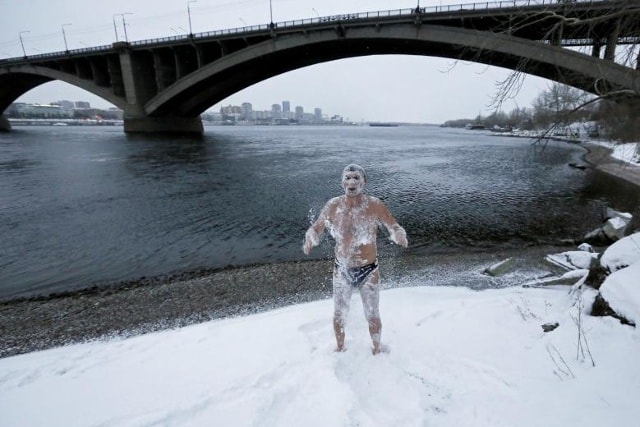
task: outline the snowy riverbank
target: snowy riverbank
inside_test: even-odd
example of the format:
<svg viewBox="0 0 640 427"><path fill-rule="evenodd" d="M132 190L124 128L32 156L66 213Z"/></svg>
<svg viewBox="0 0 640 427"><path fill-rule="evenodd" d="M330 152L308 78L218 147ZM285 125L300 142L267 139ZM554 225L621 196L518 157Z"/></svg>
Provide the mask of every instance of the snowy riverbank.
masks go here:
<svg viewBox="0 0 640 427"><path fill-rule="evenodd" d="M479 291L463 288L423 286L385 290L381 295L386 353L372 357L366 324L354 296L347 332L347 352L335 354L331 322L332 304L330 299L292 306L250 316L220 320L123 339L93 342L0 359L0 410L4 426L45 425L86 426L90 425L113 426L186 425L280 426L284 425L327 426L361 425L366 426L568 426L634 425L640 414L635 398L640 391L640 368L635 357L640 351L639 331L610 317L594 317L587 315L596 290L553 286L541 288L516 287ZM542 324L559 323L555 331L543 332ZM631 286L629 276L616 279Z"/></svg>
<svg viewBox="0 0 640 427"><path fill-rule="evenodd" d="M4 357L69 344L118 336L130 336L227 317L251 314L285 306L323 299L331 296L331 260L267 264L220 270L190 278L184 277L164 282L152 281L134 282L106 288L97 287L77 292L30 299L22 299L0 303L0 356ZM553 269L543 263L545 254L567 250L567 245L491 250L466 249L452 253L407 254L381 258L384 288L419 285L426 283L432 286L459 286L477 290L513 286L553 274ZM508 257L514 261L510 273L495 277L482 274L485 268Z"/></svg>
<svg viewBox="0 0 640 427"><path fill-rule="evenodd" d="M413 263L410 275L405 265L388 262L384 267L391 273L381 294L384 353L373 357L357 294L354 299L347 327L347 352L335 353L331 325L332 301L322 299L235 318L211 320L183 327L179 324L165 325L174 328L133 336L118 336L0 359L0 413L3 426L86 425L117 426L187 425L279 426L283 425L360 426L567 426L636 425L640 411L635 400L640 390L640 365L635 362L640 351L640 334L636 327L621 324L616 318L589 316L597 291L582 285L584 271L571 276L573 285L542 286L534 279L544 273L535 263L515 268L496 279L483 274L479 267L491 259L471 256L463 269L456 259L436 270ZM640 321L640 236L636 234L601 258L613 271L599 290L617 312L636 324ZM100 311L107 295L89 296L81 306L71 304L65 314L53 309L39 326L45 333L47 321L63 330L75 321L79 325L97 313L118 323L117 314L137 309L124 303L138 297L131 293L113 293L120 296L106 305L122 311ZM168 288L159 288L145 309L151 312L172 306L172 294L162 294ZM187 298L193 287L178 288L192 304L198 304L202 294ZM493 281L495 289L473 290L473 283ZM224 279L246 283L252 273ZM27 321L23 322L25 333L34 326ZM326 265L319 264L318 274L325 274Z"/></svg>

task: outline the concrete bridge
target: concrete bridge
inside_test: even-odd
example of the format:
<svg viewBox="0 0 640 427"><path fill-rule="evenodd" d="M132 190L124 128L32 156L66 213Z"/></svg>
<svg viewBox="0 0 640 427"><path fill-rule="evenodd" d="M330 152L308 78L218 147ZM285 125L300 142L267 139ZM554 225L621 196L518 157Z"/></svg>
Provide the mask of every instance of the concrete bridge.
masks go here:
<svg viewBox="0 0 640 427"><path fill-rule="evenodd" d="M640 41L640 0L589 1L543 0L512 0L469 4L347 14L133 42L119 42L105 46L2 60L0 64L0 111L4 111L14 100L34 87L53 80L60 80L87 90L124 110L124 127L126 132L184 132L201 133L203 129L199 115L209 107L241 89L282 73L322 62L352 57L385 54L404 54L442 57L476 62L515 70L564 83L596 94L619 89L640 99L640 63L637 57L623 65L616 61L616 49L623 45L637 46ZM582 46L582 53L570 47Z"/></svg>

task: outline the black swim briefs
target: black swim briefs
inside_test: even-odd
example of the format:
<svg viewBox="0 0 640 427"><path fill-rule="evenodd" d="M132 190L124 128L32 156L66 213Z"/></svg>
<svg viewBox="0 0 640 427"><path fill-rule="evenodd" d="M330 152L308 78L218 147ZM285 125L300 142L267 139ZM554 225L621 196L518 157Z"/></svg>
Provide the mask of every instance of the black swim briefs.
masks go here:
<svg viewBox="0 0 640 427"><path fill-rule="evenodd" d="M345 280L354 287L359 287L370 275L373 272L378 268L378 261L376 260L375 262L364 266L348 268L340 265L336 262L334 267L339 270Z"/></svg>

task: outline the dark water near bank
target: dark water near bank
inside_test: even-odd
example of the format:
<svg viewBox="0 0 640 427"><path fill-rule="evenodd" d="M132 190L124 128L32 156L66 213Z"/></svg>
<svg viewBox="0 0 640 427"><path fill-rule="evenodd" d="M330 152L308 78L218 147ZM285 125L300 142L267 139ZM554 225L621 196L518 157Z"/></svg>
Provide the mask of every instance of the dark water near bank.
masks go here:
<svg viewBox="0 0 640 427"><path fill-rule="evenodd" d="M339 179L343 166L353 161L362 164L369 173L368 193L381 197L408 232L412 252L461 251L469 246L494 248L552 242L579 236L600 223L601 208L606 204L625 210L625 195L606 196L607 189L597 186L589 173L566 166L571 162L581 163L582 148L571 144L551 143L543 150L532 146L530 140L498 137L471 131L424 127L373 128L367 127L210 127L202 139L173 139L155 136L125 136L119 127L24 127L0 137L0 299L78 289L92 284L225 266L303 259L300 247L304 230L328 198L340 194ZM313 255L318 258L330 255L330 245L326 242ZM381 240L382 254L397 254L399 250Z"/></svg>

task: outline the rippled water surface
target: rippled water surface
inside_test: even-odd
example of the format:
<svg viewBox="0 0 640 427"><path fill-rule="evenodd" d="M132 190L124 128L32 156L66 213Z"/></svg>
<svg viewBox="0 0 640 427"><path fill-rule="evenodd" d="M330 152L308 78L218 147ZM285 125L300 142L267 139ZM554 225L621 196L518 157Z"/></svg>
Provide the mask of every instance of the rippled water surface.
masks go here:
<svg viewBox="0 0 640 427"><path fill-rule="evenodd" d="M601 189L594 190L589 173L568 167L568 162L580 162L581 147L562 143L551 143L543 150L533 147L530 140L499 137L477 132L429 127L209 127L202 139L176 139L154 136L126 136L119 127L24 127L0 136L0 236L0 298L76 289L97 283L231 265L302 259L301 239L310 220L328 198L340 194L339 179L343 166L354 161L363 165L369 174L368 192L383 199L401 224L407 229L412 251L462 250L465 246L511 246L576 237L600 221L600 207L608 202ZM331 253L327 242L313 256L324 257ZM381 251L389 253L397 250L381 240Z"/></svg>

